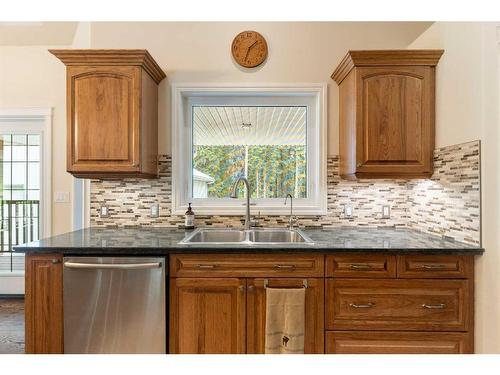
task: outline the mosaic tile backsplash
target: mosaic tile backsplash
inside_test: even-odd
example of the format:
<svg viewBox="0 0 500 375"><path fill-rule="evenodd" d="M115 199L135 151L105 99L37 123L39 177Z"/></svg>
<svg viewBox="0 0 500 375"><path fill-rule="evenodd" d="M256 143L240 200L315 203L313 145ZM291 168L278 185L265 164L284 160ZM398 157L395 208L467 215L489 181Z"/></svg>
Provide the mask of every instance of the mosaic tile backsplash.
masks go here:
<svg viewBox="0 0 500 375"><path fill-rule="evenodd" d="M394 180L386 179L349 181L341 180L338 174L338 157L329 157L327 166L328 200L327 214L322 216L298 216L300 227L325 227L354 226L371 227L384 226L407 227L477 245L480 245L480 145L478 140L464 144L451 146L435 150L434 155L434 173L431 179L423 180ZM110 180L91 180L91 226L98 227L152 226L163 227L176 227L183 224L183 216L171 215L171 156L163 155L160 159L160 178L152 180L140 179ZM196 216L196 226L237 227L242 225L243 212L238 216ZM287 216L263 216L260 223L266 226L287 226ZM157 218L150 218L150 205L159 202L161 215ZM107 205L110 215L107 217L100 217L99 212L101 205ZM382 205L390 205L390 218L382 218ZM344 217L344 205L351 205L353 213L352 217Z"/></svg>

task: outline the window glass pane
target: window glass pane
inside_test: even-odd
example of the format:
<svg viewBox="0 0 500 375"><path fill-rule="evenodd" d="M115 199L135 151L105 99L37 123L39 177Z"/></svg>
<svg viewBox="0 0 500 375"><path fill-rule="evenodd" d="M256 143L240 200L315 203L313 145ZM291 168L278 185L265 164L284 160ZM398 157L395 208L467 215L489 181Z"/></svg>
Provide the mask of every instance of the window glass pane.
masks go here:
<svg viewBox="0 0 500 375"><path fill-rule="evenodd" d="M28 190L28 195L27 199L30 200L32 200L39 201L40 197L40 190Z"/></svg>
<svg viewBox="0 0 500 375"><path fill-rule="evenodd" d="M0 135L0 157L3 161L7 161L11 160L11 136L9 135Z"/></svg>
<svg viewBox="0 0 500 375"><path fill-rule="evenodd" d="M12 193L12 198L10 198L14 201L22 200L26 200L26 190L12 190L11 195Z"/></svg>
<svg viewBox="0 0 500 375"><path fill-rule="evenodd" d="M26 161L27 159L27 147L25 146L12 145L12 161Z"/></svg>
<svg viewBox="0 0 500 375"><path fill-rule="evenodd" d="M193 167L192 174L193 198L225 198L229 197L233 183L240 176L247 176L251 186L251 198L284 198L288 193L297 198L307 198L307 177L306 173L307 161L307 106L194 106L192 111L193 127ZM244 197L244 189L239 189L239 197Z"/></svg>
<svg viewBox="0 0 500 375"><path fill-rule="evenodd" d="M12 162L12 189L26 189L27 183L26 179L27 179L26 173L27 171L27 167L26 163L20 162Z"/></svg>
<svg viewBox="0 0 500 375"><path fill-rule="evenodd" d="M40 135L28 135L28 145L40 145Z"/></svg>
<svg viewBox="0 0 500 375"><path fill-rule="evenodd" d="M24 134L20 135L21 134L13 134L12 137L12 145L17 146L23 146L27 145L28 136Z"/></svg>
<svg viewBox="0 0 500 375"><path fill-rule="evenodd" d="M37 162L31 162L29 163L28 164L28 189L39 189L40 187L40 164Z"/></svg>
<svg viewBox="0 0 500 375"><path fill-rule="evenodd" d="M11 185L11 163L8 163L4 162L0 164L1 172L0 177L2 181L3 190L10 189Z"/></svg>
<svg viewBox="0 0 500 375"><path fill-rule="evenodd" d="M28 146L28 161L39 161L40 159L40 147L38 146Z"/></svg>

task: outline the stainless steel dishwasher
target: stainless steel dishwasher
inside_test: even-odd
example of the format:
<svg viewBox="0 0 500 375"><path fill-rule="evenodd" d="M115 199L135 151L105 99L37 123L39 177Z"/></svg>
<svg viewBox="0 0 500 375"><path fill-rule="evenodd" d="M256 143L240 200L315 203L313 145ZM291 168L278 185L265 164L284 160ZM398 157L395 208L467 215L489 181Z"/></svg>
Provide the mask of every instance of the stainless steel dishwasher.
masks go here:
<svg viewBox="0 0 500 375"><path fill-rule="evenodd" d="M137 257L132 258L114 257L65 257L63 272L64 338L64 353L166 353L165 258Z"/></svg>

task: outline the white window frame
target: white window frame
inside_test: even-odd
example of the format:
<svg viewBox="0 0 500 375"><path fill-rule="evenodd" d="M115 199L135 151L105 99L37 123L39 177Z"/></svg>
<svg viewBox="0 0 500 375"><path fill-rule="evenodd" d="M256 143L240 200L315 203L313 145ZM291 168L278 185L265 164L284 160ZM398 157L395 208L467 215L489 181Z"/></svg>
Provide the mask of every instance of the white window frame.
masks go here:
<svg viewBox="0 0 500 375"><path fill-rule="evenodd" d="M49 237L52 232L52 219L51 190L51 163L52 165L51 150L52 108L0 108L0 132L14 134L37 134L41 136L40 155L40 186L41 190L40 201L40 212L41 224L39 230L39 238Z"/></svg>
<svg viewBox="0 0 500 375"><path fill-rule="evenodd" d="M211 105L263 105L304 105L308 106L307 137L307 184L308 198L294 198L294 214L305 215L324 215L327 210L327 188L326 184L327 164L327 119L326 112L327 84L297 84L291 85L275 84L271 85L203 84L173 84L172 90L172 214L184 214L189 202L193 202L195 213L205 215L215 214L226 215L240 215L243 211L244 199L219 198L192 198L192 132L191 109L193 105L207 104ZM290 207L284 205L284 199L259 199L251 199L253 213L258 211L266 215L288 214ZM245 97L243 104L238 98Z"/></svg>

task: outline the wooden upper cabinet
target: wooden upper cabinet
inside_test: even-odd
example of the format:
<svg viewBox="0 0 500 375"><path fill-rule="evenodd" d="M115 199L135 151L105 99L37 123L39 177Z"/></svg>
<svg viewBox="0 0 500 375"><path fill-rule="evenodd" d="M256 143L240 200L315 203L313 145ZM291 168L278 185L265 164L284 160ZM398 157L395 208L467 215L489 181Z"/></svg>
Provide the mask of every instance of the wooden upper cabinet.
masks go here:
<svg viewBox="0 0 500 375"><path fill-rule="evenodd" d="M386 51L350 51L331 76L339 84L340 160L339 169L341 177L348 179L365 178L412 178L431 177L433 170L435 87L435 69L443 50L388 50Z"/></svg>
<svg viewBox="0 0 500 375"><path fill-rule="evenodd" d="M49 50L67 66L67 171L78 177L88 178L157 177L158 91L158 84L166 76L146 50Z"/></svg>

